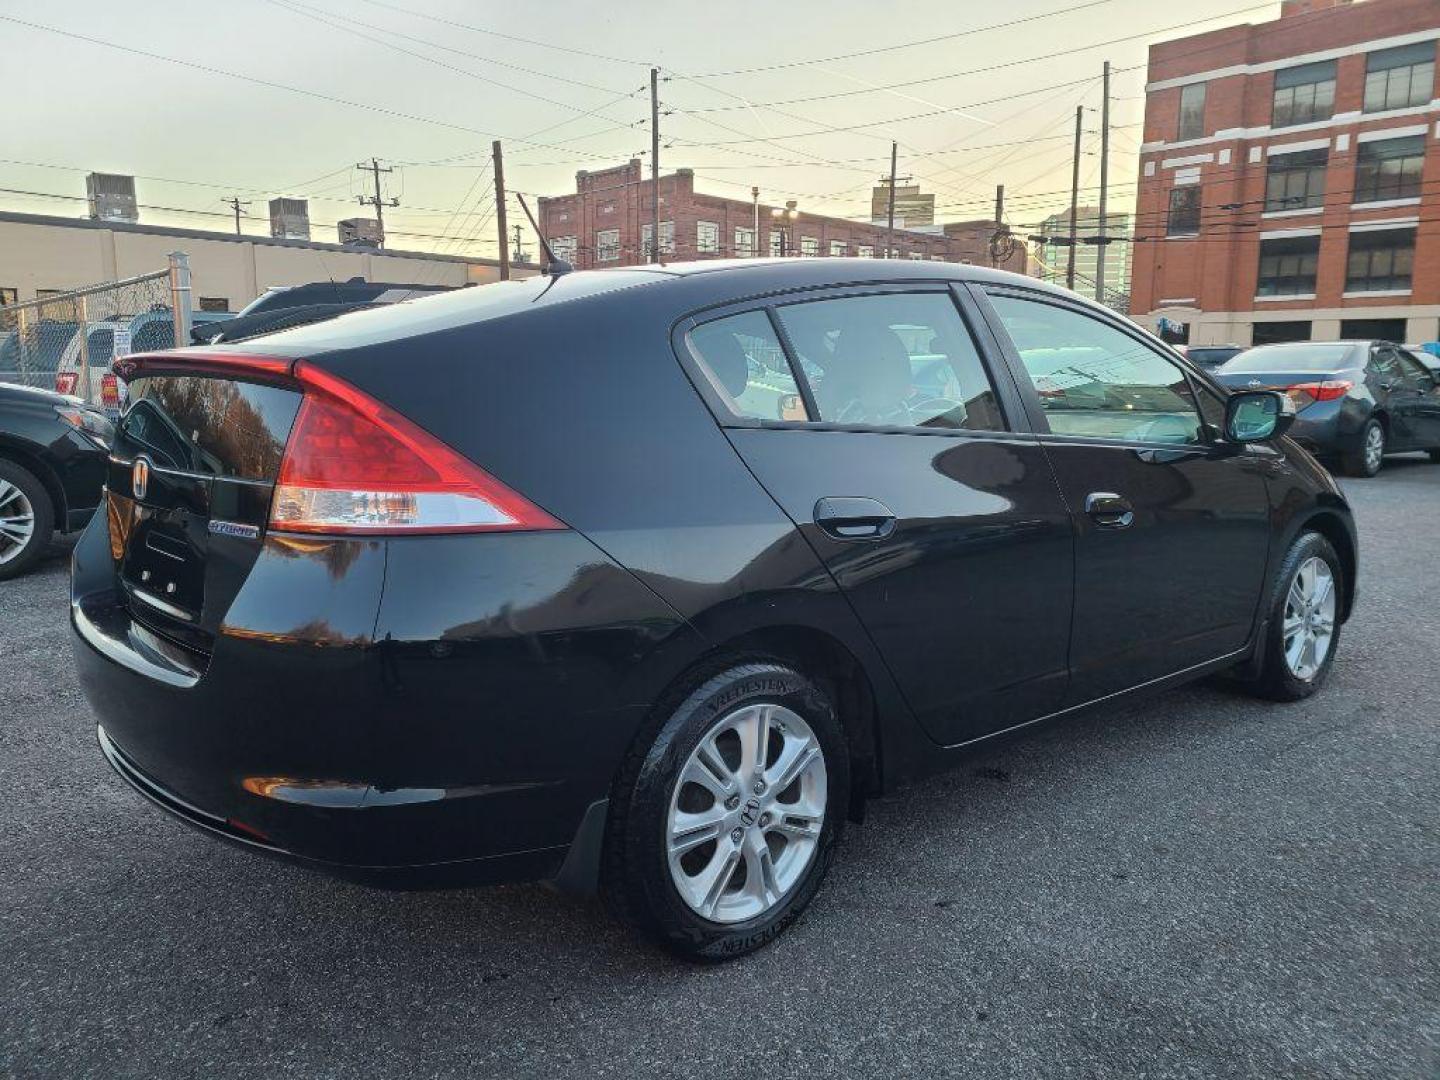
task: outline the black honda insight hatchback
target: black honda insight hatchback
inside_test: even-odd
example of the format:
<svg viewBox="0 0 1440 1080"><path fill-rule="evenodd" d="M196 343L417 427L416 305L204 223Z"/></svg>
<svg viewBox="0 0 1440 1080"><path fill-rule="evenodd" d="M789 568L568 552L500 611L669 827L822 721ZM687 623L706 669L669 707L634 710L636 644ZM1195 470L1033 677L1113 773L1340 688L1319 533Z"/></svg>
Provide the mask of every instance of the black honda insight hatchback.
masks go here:
<svg viewBox="0 0 1440 1080"><path fill-rule="evenodd" d="M681 954L712 959L744 953L779 934L816 895L845 820L858 817L865 798L946 763L974 742L1225 670L1272 699L1303 698L1325 680L1355 595L1357 546L1351 511L1329 475L1284 433L1291 405L1276 392L1230 393L1128 322L1072 294L1006 273L936 263L831 259L718 262L566 274L462 290L231 345L123 359L129 397L110 461L106 503L74 551L72 617L77 664L109 763L143 795L208 833L342 875L399 885L546 879L577 890L600 886L621 913Z"/></svg>

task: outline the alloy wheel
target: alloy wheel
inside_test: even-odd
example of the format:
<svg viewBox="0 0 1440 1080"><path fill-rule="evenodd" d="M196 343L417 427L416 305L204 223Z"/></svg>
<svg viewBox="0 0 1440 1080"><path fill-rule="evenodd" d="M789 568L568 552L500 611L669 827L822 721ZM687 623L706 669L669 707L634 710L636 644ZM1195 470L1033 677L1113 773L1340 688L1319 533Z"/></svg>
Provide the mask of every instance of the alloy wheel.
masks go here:
<svg viewBox="0 0 1440 1080"><path fill-rule="evenodd" d="M1371 425L1366 431L1364 449L1364 458L1367 469L1372 473L1379 470L1383 460L1385 445L1384 431L1380 425L1376 423Z"/></svg>
<svg viewBox="0 0 1440 1080"><path fill-rule="evenodd" d="M1308 682L1318 674L1329 653L1334 634L1337 604L1334 575L1329 565L1317 556L1310 556L1299 567L1287 593L1283 625L1283 643L1286 666L1295 678Z"/></svg>
<svg viewBox="0 0 1440 1080"><path fill-rule="evenodd" d="M735 923L761 916L788 898L817 853L827 804L827 773L824 753L813 731L796 712L777 704L761 703L745 706L725 716L709 730L688 757L676 783L666 821L665 843L672 880L683 902L704 919L719 923Z"/></svg>
<svg viewBox="0 0 1440 1080"><path fill-rule="evenodd" d="M34 533L35 523L34 509L24 492L14 484L0 477L0 564L5 564L18 557L27 547Z"/></svg>

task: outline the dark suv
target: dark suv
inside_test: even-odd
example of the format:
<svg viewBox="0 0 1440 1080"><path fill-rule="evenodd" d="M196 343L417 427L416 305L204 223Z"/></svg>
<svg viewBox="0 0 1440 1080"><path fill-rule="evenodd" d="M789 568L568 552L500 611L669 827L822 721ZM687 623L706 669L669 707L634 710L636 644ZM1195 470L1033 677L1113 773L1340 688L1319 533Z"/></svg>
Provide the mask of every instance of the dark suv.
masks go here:
<svg viewBox="0 0 1440 1080"><path fill-rule="evenodd" d="M1289 402L1277 392L1227 394L1130 323L1073 295L1021 277L961 265L837 259L724 262L579 273L493 285L353 314L255 342L121 360L130 403L116 435L106 506L75 550L72 606L76 658L110 764L142 794L206 832L336 873L395 884L551 879L570 889L602 886L621 912L683 954L714 958L742 953L777 935L816 894L845 819L889 786L947 764L975 742L1225 670L1274 699L1303 698L1324 682L1355 595L1356 539L1347 503L1323 468L1284 435Z"/></svg>

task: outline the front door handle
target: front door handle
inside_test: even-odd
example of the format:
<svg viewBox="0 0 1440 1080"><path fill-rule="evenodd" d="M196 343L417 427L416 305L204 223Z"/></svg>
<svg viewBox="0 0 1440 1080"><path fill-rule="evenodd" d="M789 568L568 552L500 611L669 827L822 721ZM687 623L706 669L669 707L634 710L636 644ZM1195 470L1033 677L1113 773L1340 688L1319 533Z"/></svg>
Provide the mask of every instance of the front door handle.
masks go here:
<svg viewBox="0 0 1440 1080"><path fill-rule="evenodd" d="M896 528L896 514L878 500L861 497L823 497L816 502L813 513L815 523L827 534L838 540L879 540L890 536Z"/></svg>
<svg viewBox="0 0 1440 1080"><path fill-rule="evenodd" d="M1117 494L1110 492L1094 492L1087 496L1085 504L1086 513L1101 527L1112 528L1128 528L1134 521L1135 516L1133 507L1128 500Z"/></svg>

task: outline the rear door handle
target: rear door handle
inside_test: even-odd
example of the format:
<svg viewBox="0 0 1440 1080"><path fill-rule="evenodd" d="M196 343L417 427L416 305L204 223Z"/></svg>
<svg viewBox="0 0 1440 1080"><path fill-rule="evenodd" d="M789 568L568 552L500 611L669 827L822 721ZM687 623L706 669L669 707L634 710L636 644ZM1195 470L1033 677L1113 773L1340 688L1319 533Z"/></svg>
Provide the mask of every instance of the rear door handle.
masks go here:
<svg viewBox="0 0 1440 1080"><path fill-rule="evenodd" d="M815 504L813 515L815 523L827 534L839 540L879 540L890 536L896 528L896 514L878 500L861 497L823 497Z"/></svg>
<svg viewBox="0 0 1440 1080"><path fill-rule="evenodd" d="M1087 496L1085 504L1086 513L1101 527L1112 528L1127 528L1133 523L1135 516L1133 506L1123 496L1110 492L1094 492Z"/></svg>

